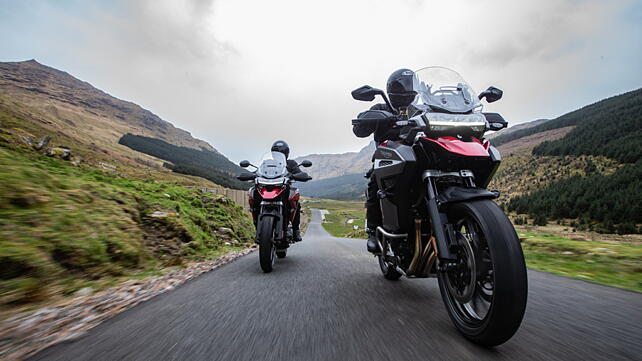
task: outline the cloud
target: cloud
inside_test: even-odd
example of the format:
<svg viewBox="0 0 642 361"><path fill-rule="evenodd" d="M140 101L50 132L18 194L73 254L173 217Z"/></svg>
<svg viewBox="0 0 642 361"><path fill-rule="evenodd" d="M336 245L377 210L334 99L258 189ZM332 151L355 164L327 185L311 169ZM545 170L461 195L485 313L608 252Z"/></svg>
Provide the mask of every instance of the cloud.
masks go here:
<svg viewBox="0 0 642 361"><path fill-rule="evenodd" d="M23 32L24 41L0 46L0 55L15 48L71 73L119 97L136 102L212 144L234 159L257 158L276 138L289 141L294 155L357 150L369 141L352 136L350 119L369 104L351 100L349 91L365 83L382 88L389 73L402 66L416 69L435 64L457 69L478 91L492 84L505 90L505 98L487 108L503 113L512 123L557 115L587 103L640 85L642 76L635 68L642 60L642 47L636 37L642 27L630 10L636 4L630 1L565 0L553 1L461 1L445 2L406 0L328 0L321 2L284 0L144 1L131 2L67 3L41 2L36 6L9 9L12 17L38 26L21 25L17 20L12 26Z"/></svg>

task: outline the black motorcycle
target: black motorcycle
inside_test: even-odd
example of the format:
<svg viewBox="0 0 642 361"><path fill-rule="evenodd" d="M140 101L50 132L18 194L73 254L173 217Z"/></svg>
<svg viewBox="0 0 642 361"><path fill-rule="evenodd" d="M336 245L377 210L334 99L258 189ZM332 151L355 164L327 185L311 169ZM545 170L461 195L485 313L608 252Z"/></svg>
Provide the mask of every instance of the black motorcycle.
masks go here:
<svg viewBox="0 0 642 361"><path fill-rule="evenodd" d="M255 242L259 244L259 255L260 265L265 274L272 271L276 257L281 258L286 257L288 248L294 242L290 225L299 207L300 194L297 188L291 186L294 181L306 182L312 178L305 172L290 174L287 170L287 161L283 153L277 152L268 152L263 157L258 168L246 160L240 162L240 166L244 168L251 166L257 168L252 172L245 172L238 176L239 181L254 181L255 185L248 191L249 203L256 229L256 237ZM309 167L313 164L309 161L303 160L300 165L304 167Z"/></svg>
<svg viewBox="0 0 642 361"><path fill-rule="evenodd" d="M467 338L480 345L493 346L509 340L520 326L525 311L527 296L527 277L524 259L519 239L509 219L493 201L499 194L486 189L501 161L499 153L483 136L485 131L505 128L508 124L498 113L481 113L481 98L491 103L502 98L501 90L491 87L477 96L469 85L454 70L438 67L428 67L415 72L414 87L417 93L415 100L397 114L379 110L365 111L353 123L365 118L393 121L401 128L401 140L381 142L375 151L373 175L376 179L384 225L376 229L380 270L387 279L395 280L404 275L410 278L437 277L444 303L455 326ZM354 100L371 101L379 94L393 110L383 91L365 85L351 92Z"/></svg>

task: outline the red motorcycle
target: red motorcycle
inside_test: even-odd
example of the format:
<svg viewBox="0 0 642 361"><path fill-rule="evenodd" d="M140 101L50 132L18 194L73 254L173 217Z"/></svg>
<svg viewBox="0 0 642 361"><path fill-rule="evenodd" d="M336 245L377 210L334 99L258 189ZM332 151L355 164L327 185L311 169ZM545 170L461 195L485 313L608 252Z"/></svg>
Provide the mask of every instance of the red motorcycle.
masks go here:
<svg viewBox="0 0 642 361"><path fill-rule="evenodd" d="M481 98L493 103L501 98L502 90L492 87L477 96L470 86L453 70L432 66L415 72L413 87L417 94L413 101L395 114L380 110L365 111L353 123L365 119L379 119L383 122L395 121L401 129L401 141L385 141L377 147L374 157L374 171L384 224L376 230L380 252L377 256L382 273L387 279L395 280L404 275L410 278L437 277L444 303L455 326L467 338L479 344L489 346L497 345L509 340L519 327L525 311L527 295L527 278L524 258L518 237L509 219L493 201L499 194L486 189L501 162L500 153L483 137L486 130L500 130L508 124L498 113L482 113ZM394 109L383 91L369 86L364 86L353 91L352 95L355 100L372 101L377 94L382 96L390 108Z"/></svg>
<svg viewBox="0 0 642 361"><path fill-rule="evenodd" d="M260 266L265 273L272 272L276 257L281 258L286 257L288 249L293 240L290 224L294 218L299 207L300 192L291 184L295 181L306 182L312 178L305 172L290 174L287 170L287 161L284 154L279 152L269 152L264 155L258 168L246 160L240 162L240 166L244 168L252 166L256 170L243 173L236 178L243 181L254 181L255 185L248 191L249 203L256 228L256 237L255 242L259 244L259 254ZM309 167L313 164L309 161L303 160L300 165L304 167Z"/></svg>

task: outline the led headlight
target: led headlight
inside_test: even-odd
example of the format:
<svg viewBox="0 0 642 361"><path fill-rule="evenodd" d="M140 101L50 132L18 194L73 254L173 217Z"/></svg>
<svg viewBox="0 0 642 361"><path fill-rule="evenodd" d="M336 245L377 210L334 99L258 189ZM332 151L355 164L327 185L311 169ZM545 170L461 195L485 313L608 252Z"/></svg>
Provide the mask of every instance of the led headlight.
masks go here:
<svg viewBox="0 0 642 361"><path fill-rule="evenodd" d="M426 122L429 126L431 131L445 131L453 127L468 127L475 131L484 131L486 127L486 119L481 113L465 114L435 113L426 113L424 115Z"/></svg>

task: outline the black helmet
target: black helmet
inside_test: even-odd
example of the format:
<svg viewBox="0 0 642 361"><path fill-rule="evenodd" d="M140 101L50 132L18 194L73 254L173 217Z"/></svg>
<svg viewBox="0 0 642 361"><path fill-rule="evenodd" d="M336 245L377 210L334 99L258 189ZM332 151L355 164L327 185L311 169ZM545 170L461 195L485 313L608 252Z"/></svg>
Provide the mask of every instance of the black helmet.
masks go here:
<svg viewBox="0 0 642 361"><path fill-rule="evenodd" d="M396 108L405 107L411 104L414 100L417 93L414 89L414 78L415 76L413 71L408 69L399 69L392 73L388 79L387 84L387 93L392 105Z"/></svg>
<svg viewBox="0 0 642 361"><path fill-rule="evenodd" d="M273 151L280 152L284 154L287 159L289 155L289 148L288 144L284 141L280 140L278 140L272 144L271 151Z"/></svg>

